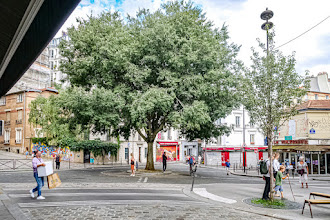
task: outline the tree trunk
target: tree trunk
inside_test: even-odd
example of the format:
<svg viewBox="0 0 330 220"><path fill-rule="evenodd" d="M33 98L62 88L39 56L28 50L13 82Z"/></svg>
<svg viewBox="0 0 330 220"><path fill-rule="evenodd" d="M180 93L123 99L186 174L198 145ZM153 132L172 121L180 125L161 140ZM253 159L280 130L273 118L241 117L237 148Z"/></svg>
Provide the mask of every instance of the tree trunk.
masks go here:
<svg viewBox="0 0 330 220"><path fill-rule="evenodd" d="M271 202L273 200L273 196L274 190L273 191L274 181L273 166L273 162L272 155L273 157L272 150L272 131L268 132L268 138L267 136L268 142L268 150L270 161L270 198Z"/></svg>
<svg viewBox="0 0 330 220"><path fill-rule="evenodd" d="M149 170L155 170L154 166L153 155L153 142L148 142L148 146L147 159L146 168L144 169Z"/></svg>

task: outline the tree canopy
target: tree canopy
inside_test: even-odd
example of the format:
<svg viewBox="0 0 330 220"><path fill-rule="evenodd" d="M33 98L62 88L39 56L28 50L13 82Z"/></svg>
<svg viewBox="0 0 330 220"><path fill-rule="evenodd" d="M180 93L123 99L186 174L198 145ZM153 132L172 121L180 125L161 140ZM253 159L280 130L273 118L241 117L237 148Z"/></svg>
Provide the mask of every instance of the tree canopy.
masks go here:
<svg viewBox="0 0 330 220"><path fill-rule="evenodd" d="M92 113L90 119L96 131L104 132L108 126L112 126L113 135L121 134L127 138L133 132L138 132L148 144L147 169L154 169L153 158L153 143L158 132L171 127L179 129L181 133L190 139L198 138L205 139L223 134L229 130L225 125L217 125L213 122L228 115L238 104L238 96L237 88L241 64L236 58L239 49L237 45L229 42L227 27L217 28L208 20L202 10L190 2L176 1L163 4L161 8L153 13L145 9L140 10L136 16L123 18L117 13L105 12L97 17L91 16L85 20L80 18L78 27L73 27L68 30L70 40L61 42L61 55L65 58L60 67L62 72L68 75L68 79L72 86L80 87L88 92L80 92L90 97L90 90L100 95L99 99L94 100L95 106L88 106L79 103L80 107L88 108ZM80 111L73 113L81 116L80 108L76 108Z"/></svg>

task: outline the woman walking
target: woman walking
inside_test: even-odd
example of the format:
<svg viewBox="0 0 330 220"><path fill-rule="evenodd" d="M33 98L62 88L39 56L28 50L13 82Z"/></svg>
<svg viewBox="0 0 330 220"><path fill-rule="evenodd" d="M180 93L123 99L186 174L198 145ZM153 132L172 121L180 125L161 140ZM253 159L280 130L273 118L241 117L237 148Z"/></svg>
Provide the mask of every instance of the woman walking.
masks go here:
<svg viewBox="0 0 330 220"><path fill-rule="evenodd" d="M135 172L134 168L135 160L132 152L131 154L131 170L132 172L130 176L135 176Z"/></svg>
<svg viewBox="0 0 330 220"><path fill-rule="evenodd" d="M297 165L297 171L299 175L300 173L300 182L302 186L303 189L304 187L304 183L306 184L306 188L308 188L308 171L309 173L307 164L304 160L304 157L301 156L299 159L299 163Z"/></svg>

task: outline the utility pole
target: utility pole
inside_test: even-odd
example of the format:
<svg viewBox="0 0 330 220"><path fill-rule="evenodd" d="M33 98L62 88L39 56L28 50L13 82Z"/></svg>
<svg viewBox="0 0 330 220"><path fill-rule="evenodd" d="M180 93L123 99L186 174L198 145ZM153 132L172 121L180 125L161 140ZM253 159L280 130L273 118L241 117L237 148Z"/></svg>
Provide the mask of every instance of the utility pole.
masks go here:
<svg viewBox="0 0 330 220"><path fill-rule="evenodd" d="M246 172L245 167L246 169L246 158L245 153L246 155L245 150L245 143L246 145L245 138L245 110L243 105L243 161L244 173Z"/></svg>

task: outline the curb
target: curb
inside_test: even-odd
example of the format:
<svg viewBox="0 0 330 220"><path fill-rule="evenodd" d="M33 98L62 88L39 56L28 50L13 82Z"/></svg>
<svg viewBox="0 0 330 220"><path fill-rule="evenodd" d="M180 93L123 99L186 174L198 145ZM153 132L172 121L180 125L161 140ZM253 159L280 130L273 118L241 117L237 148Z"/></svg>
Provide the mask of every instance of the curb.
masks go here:
<svg viewBox="0 0 330 220"><path fill-rule="evenodd" d="M230 172L229 170L230 174L240 176L253 177L258 178L262 178L262 176L255 175L245 174L236 173L231 171Z"/></svg>

